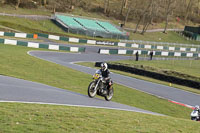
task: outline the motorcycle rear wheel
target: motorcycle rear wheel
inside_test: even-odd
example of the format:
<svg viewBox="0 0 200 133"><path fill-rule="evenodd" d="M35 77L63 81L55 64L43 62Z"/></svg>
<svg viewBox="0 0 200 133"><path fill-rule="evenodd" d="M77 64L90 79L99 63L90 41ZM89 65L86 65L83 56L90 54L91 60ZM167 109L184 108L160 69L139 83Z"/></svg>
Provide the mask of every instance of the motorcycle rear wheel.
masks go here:
<svg viewBox="0 0 200 133"><path fill-rule="evenodd" d="M91 98L95 97L95 96L97 92L97 90L95 91L94 89L96 85L94 81L93 81L89 84L88 89L88 96Z"/></svg>
<svg viewBox="0 0 200 133"><path fill-rule="evenodd" d="M191 120L197 121L199 120L195 117L191 117Z"/></svg>
<svg viewBox="0 0 200 133"><path fill-rule="evenodd" d="M112 89L107 93L109 94L105 96L105 100L108 101L110 101L112 99L114 92L113 86Z"/></svg>

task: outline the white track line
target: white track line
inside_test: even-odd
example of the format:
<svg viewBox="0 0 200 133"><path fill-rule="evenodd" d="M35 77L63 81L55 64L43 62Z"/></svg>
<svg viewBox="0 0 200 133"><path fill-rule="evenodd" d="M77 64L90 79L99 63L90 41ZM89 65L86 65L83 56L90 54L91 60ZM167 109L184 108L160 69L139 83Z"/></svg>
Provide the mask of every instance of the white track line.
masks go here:
<svg viewBox="0 0 200 133"><path fill-rule="evenodd" d="M106 107L94 106L77 105L67 104L50 103L38 102L34 102L20 101L8 101L0 100L0 103L18 103L31 104L35 104L46 105L50 105L63 106L78 107L90 108L105 109L114 110L125 111L134 112L148 114L161 116L165 116L165 115L154 113L146 112L134 110L125 109L115 108Z"/></svg>

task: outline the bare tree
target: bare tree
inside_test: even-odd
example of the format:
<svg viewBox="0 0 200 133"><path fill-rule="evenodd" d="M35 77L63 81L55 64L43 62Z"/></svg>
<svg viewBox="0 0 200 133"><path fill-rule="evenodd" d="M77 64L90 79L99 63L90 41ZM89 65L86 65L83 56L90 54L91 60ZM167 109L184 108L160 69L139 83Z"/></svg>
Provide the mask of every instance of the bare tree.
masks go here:
<svg viewBox="0 0 200 133"><path fill-rule="evenodd" d="M120 15L124 14L123 13L123 9L126 8L128 0L122 0L120 12Z"/></svg>
<svg viewBox="0 0 200 133"><path fill-rule="evenodd" d="M21 2L21 0L17 0L15 7L16 11L18 9Z"/></svg>
<svg viewBox="0 0 200 133"><path fill-rule="evenodd" d="M136 33L139 26L142 20L144 20L146 15L147 14L149 9L151 6L153 0L151 0L147 7L146 8L144 7L146 9L142 10L140 8L139 13L140 11L139 19L138 19L134 33Z"/></svg>
<svg viewBox="0 0 200 133"><path fill-rule="evenodd" d="M104 13L106 14L108 12L109 4L109 0L104 0Z"/></svg>
<svg viewBox="0 0 200 133"><path fill-rule="evenodd" d="M143 29L141 33L142 34L144 34L146 31L149 25L152 21L154 14L154 7L153 7L155 2L153 1L155 0L151 0L147 2L150 2L146 4L149 4L147 6L142 12L136 25L135 31L134 31L136 34L139 25L142 20L143 20Z"/></svg>
<svg viewBox="0 0 200 133"><path fill-rule="evenodd" d="M131 0L131 3L130 3L124 20L124 24L125 26L128 19L129 15L129 14L132 9L132 8L134 1L135 0Z"/></svg>
<svg viewBox="0 0 200 133"><path fill-rule="evenodd" d="M200 16L200 0L198 0L198 16Z"/></svg>
<svg viewBox="0 0 200 133"><path fill-rule="evenodd" d="M170 12L171 14L174 9L176 7L173 5L176 5L176 0L164 0L164 5L167 5L163 8L165 8L165 27L163 33L166 33L168 25L169 18Z"/></svg>
<svg viewBox="0 0 200 133"><path fill-rule="evenodd" d="M70 9L72 9L73 11L75 3L74 0L71 0Z"/></svg>
<svg viewBox="0 0 200 133"><path fill-rule="evenodd" d="M5 2L5 0L0 0L0 3L4 4Z"/></svg>
<svg viewBox="0 0 200 133"><path fill-rule="evenodd" d="M187 21L188 16L190 12L193 5L193 1L195 0L189 0L189 2L186 9L184 20Z"/></svg>
<svg viewBox="0 0 200 133"><path fill-rule="evenodd" d="M155 16L157 10L158 4L156 3L160 0L156 1L157 0L151 0L150 3L149 10L145 15L143 18L143 29L141 33L142 34L144 34L148 28L151 23L152 25L152 22Z"/></svg>
<svg viewBox="0 0 200 133"><path fill-rule="evenodd" d="M47 2L47 0L43 0L43 5L46 6Z"/></svg>

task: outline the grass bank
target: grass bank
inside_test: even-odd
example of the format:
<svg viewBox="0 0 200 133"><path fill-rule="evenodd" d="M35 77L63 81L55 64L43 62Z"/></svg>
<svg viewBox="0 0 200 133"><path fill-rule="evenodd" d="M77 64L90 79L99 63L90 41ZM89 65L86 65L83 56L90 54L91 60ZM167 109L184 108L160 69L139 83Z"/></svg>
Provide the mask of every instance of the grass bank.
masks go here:
<svg viewBox="0 0 200 133"><path fill-rule="evenodd" d="M150 41L157 42L163 42L176 43L191 44L196 44L200 45L200 42L198 41L192 40L188 40L182 36L177 33L173 31L168 31L167 34L166 34L162 32L157 32L145 33L144 35L138 34L140 33L135 34L131 33L131 39L136 40Z"/></svg>
<svg viewBox="0 0 200 133"><path fill-rule="evenodd" d="M0 45L0 46L0 63L1 61L0 70L0 74L15 77L32 81L38 82L52 86L65 89L87 95L87 89L88 85L91 81L92 76L72 69L67 68L63 66L46 61L38 59L27 54L27 51L35 49L31 48L18 46ZM132 89L119 85L115 84L114 86L115 90L115 94L112 100L113 101L128 105L133 106L147 110L175 117L189 119L189 115L192 110L185 107L175 105L177 104L170 103L166 100Z"/></svg>
<svg viewBox="0 0 200 133"><path fill-rule="evenodd" d="M88 108L72 107L61 106L45 105L29 104L9 103L0 103L0 132L13 132L17 133L38 132L58 133L71 132L112 132L119 133L124 132L129 133L136 133L140 132L151 133L156 133L160 132L165 133L180 133L178 132L186 133L190 132L194 133L198 133L200 129L199 123L189 120L167 117L156 116L138 113L103 109Z"/></svg>

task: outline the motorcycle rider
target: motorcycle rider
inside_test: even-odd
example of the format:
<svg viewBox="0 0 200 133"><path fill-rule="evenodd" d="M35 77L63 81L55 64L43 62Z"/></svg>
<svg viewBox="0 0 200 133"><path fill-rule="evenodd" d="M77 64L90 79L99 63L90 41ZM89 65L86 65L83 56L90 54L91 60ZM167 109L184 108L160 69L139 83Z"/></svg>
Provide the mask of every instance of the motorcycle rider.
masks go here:
<svg viewBox="0 0 200 133"><path fill-rule="evenodd" d="M195 106L194 110L198 111L199 117L200 115L200 109L199 105L195 105Z"/></svg>
<svg viewBox="0 0 200 133"><path fill-rule="evenodd" d="M113 82L112 81L110 77L110 70L109 72L107 63L101 63L101 67L99 71L100 71L100 73L104 79L105 79L108 86L107 90L108 89L109 91L112 87Z"/></svg>

